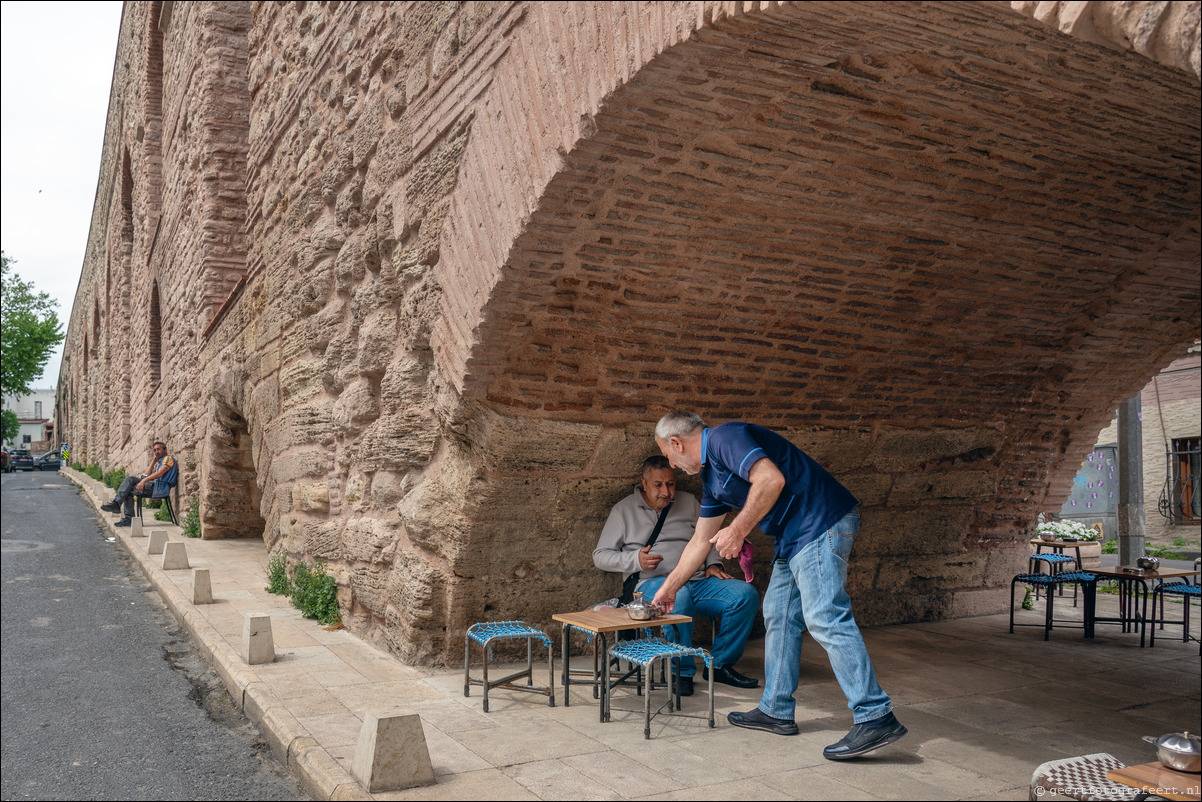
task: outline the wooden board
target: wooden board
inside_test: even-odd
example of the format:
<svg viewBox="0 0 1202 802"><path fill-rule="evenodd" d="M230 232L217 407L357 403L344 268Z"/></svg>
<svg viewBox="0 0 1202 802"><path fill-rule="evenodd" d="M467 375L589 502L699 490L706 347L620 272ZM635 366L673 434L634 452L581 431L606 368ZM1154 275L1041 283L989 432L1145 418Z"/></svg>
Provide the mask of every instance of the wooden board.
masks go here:
<svg viewBox="0 0 1202 802"><path fill-rule="evenodd" d="M1107 771L1108 779L1166 798L1176 800L1202 800L1202 775L1181 772L1166 768L1159 762L1159 761Z"/></svg>

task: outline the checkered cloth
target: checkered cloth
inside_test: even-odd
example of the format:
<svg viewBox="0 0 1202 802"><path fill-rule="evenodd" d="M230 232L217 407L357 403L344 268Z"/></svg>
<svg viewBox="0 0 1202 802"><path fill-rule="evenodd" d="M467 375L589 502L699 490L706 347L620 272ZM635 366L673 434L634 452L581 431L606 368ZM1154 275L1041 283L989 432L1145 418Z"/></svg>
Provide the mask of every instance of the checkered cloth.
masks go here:
<svg viewBox="0 0 1202 802"><path fill-rule="evenodd" d="M1107 753L1097 753L1088 755L1046 762L1038 767L1033 774L1030 786L1029 800L1040 800L1051 794L1057 794L1068 798L1090 802L1097 800L1114 800L1124 802L1132 800L1140 793L1138 789L1114 782L1106 777L1107 771L1125 767L1123 763Z"/></svg>

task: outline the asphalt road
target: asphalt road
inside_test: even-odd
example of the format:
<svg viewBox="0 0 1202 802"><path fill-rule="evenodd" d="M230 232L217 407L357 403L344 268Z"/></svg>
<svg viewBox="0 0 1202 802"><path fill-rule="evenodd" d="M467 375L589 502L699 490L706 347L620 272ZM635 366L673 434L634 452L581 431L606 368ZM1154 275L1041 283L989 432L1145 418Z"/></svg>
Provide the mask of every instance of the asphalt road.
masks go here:
<svg viewBox="0 0 1202 802"><path fill-rule="evenodd" d="M74 484L56 473L20 472L0 477L2 608L0 615L0 715L2 719L0 790L3 799L64 799L233 800L309 798L261 740L258 730L235 708L219 679L210 671L120 544L107 539L93 510L79 496Z"/></svg>

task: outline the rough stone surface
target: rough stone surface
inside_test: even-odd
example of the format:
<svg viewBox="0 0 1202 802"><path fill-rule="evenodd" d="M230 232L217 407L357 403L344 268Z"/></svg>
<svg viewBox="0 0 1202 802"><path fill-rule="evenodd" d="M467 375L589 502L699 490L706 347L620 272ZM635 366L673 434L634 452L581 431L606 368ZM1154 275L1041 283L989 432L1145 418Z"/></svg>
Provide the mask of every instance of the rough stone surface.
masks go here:
<svg viewBox="0 0 1202 802"><path fill-rule="evenodd" d="M203 537L258 537L290 563L326 559L349 627L412 662L458 660L465 627L484 618L540 621L613 595L616 580L593 569L590 554L610 506L628 492L659 413L676 406L695 408L712 423L741 418L778 428L848 482L865 511L848 584L862 622L886 622L978 613L1002 601L1039 511L1055 511L1109 415L1200 332L1198 3L855 3L703 3L172 3L125 3L92 228L68 333L55 414L79 461L140 470L153 439L164 439L181 464L180 505L198 504ZM772 544L755 533L757 584L766 580Z"/></svg>

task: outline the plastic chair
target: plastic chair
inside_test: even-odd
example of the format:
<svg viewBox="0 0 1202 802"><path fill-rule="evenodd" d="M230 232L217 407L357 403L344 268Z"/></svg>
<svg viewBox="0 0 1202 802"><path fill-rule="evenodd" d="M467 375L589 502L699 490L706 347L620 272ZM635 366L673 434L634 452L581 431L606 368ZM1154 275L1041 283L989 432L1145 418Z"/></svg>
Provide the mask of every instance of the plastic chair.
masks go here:
<svg viewBox="0 0 1202 802"><path fill-rule="evenodd" d="M150 494L146 495L134 492L136 507L136 515L140 520L142 516L142 501L143 497L155 500L161 500L167 509L171 523L178 526L178 520L171 499L171 493L178 481L178 462L165 474L154 481Z"/></svg>

